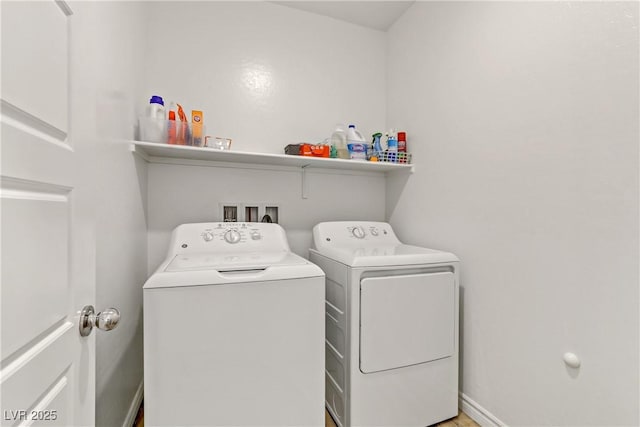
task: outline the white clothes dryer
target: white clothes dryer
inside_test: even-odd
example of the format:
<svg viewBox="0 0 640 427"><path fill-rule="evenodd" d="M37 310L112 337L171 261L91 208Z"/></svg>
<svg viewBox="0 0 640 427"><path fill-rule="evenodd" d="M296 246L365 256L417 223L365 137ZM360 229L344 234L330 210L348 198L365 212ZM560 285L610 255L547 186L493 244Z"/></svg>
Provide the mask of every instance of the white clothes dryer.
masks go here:
<svg viewBox="0 0 640 427"><path fill-rule="evenodd" d="M256 223L202 223L181 225L173 231L168 256L144 286L144 384L145 426L324 426L324 322L324 274L317 266L290 252L284 230L278 224Z"/></svg>
<svg viewBox="0 0 640 427"><path fill-rule="evenodd" d="M458 275L459 261L454 254L403 244L398 240L389 224L380 222L355 222L327 222L316 225L313 230L314 245L310 252L310 260L323 269L326 275L326 347L325 404L336 422L342 427L362 426L427 426L458 415L458 328L459 290Z"/></svg>

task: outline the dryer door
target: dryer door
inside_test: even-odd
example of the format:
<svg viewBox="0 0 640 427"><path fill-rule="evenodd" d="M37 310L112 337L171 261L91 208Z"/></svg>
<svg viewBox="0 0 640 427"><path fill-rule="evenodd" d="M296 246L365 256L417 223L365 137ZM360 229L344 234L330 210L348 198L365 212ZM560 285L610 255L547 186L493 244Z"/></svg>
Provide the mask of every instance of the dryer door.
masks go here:
<svg viewBox="0 0 640 427"><path fill-rule="evenodd" d="M422 363L450 356L454 353L455 329L455 287L454 274L450 272L366 278L361 280L360 305L360 369L364 374Z"/></svg>

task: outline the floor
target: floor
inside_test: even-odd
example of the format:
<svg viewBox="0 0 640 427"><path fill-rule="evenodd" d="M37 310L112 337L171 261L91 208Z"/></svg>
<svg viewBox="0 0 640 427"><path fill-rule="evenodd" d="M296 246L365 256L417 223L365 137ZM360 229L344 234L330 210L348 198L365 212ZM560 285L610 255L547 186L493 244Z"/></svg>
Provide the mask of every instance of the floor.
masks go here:
<svg viewBox="0 0 640 427"><path fill-rule="evenodd" d="M457 417L447 420L434 426L438 427L478 427L480 426L467 416L467 415L460 411ZM139 410L133 427L144 427L144 409L142 404ZM337 427L333 420L327 411L325 409L325 427Z"/></svg>
<svg viewBox="0 0 640 427"><path fill-rule="evenodd" d="M434 427L479 427L479 425L461 411L460 411L457 417L444 421L433 426ZM325 427L337 427L333 420L327 411L325 409Z"/></svg>
<svg viewBox="0 0 640 427"><path fill-rule="evenodd" d="M460 411L457 417L447 420L436 425L438 427L479 427L479 425L465 414L464 412Z"/></svg>

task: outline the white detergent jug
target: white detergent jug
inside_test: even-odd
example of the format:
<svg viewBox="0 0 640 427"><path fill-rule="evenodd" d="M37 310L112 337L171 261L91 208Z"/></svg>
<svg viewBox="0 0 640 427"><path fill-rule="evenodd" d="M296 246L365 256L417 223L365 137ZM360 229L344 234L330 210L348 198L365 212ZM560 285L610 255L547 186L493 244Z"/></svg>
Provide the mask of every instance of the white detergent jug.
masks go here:
<svg viewBox="0 0 640 427"><path fill-rule="evenodd" d="M338 158L349 159L349 154L347 146L347 133L344 129L344 125L338 124L335 129L331 136L331 144L336 147L337 153Z"/></svg>
<svg viewBox="0 0 640 427"><path fill-rule="evenodd" d="M360 132L355 129L355 125L351 124L350 124L348 128L347 135L347 142L350 143L364 143L366 142L364 137L360 134Z"/></svg>
<svg viewBox="0 0 640 427"><path fill-rule="evenodd" d="M347 134L347 146L349 150L349 154L351 159L356 160L367 160L367 144L362 134L355 129L355 125L351 124L348 129Z"/></svg>

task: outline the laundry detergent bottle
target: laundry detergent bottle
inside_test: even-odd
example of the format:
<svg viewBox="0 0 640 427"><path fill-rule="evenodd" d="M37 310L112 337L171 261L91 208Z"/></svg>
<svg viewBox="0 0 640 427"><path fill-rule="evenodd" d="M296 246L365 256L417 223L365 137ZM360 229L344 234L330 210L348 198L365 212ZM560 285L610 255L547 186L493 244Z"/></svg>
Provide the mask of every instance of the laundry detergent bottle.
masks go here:
<svg viewBox="0 0 640 427"><path fill-rule="evenodd" d="M364 143L365 139L360 132L356 130L355 125L351 124L350 123L347 133L347 143Z"/></svg>
<svg viewBox="0 0 640 427"><path fill-rule="evenodd" d="M332 146L336 147L337 153L337 157L343 159L349 159L349 154L347 146L347 133L343 124L337 124L335 129L331 136L330 142Z"/></svg>
<svg viewBox="0 0 640 427"><path fill-rule="evenodd" d="M360 132L356 130L355 125L351 124L347 132L347 145L349 152L350 159L355 160L367 160L367 150L368 146L365 139Z"/></svg>
<svg viewBox="0 0 640 427"><path fill-rule="evenodd" d="M155 95L154 94L151 98L147 107L147 117L156 120L166 120L166 114L165 110L164 101L162 97Z"/></svg>

